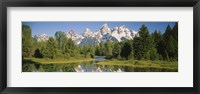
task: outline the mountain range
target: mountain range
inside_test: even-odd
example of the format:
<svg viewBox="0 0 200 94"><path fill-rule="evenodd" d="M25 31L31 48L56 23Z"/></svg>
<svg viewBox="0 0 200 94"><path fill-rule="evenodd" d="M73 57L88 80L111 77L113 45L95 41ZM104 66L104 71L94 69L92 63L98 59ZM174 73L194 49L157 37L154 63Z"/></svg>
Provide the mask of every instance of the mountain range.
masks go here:
<svg viewBox="0 0 200 94"><path fill-rule="evenodd" d="M66 37L73 40L76 43L74 44L81 45L94 45L98 44L103 41L108 42L110 41L115 42L120 42L124 40L128 40L132 39L136 36L139 36L139 33L134 30L132 30L128 29L125 25L117 27L109 28L108 24L103 24L101 27L101 28L94 32L92 31L88 28L86 28L82 34L75 33L77 32L73 30L72 29L66 32L65 33ZM36 38L38 42L45 41L46 41L51 37L46 34L41 34L43 35L37 35Z"/></svg>

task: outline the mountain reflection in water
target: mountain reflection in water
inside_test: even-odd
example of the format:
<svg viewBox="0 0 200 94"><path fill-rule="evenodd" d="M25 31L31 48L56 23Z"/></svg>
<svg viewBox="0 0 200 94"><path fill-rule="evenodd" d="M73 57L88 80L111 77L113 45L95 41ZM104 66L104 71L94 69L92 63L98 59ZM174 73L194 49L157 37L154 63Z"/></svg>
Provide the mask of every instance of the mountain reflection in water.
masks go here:
<svg viewBox="0 0 200 94"><path fill-rule="evenodd" d="M119 68L113 69L114 68L109 68L105 66L94 66L92 63L90 66L86 66L82 64L78 65L76 68L75 66L75 71L78 72L121 72L123 71Z"/></svg>
<svg viewBox="0 0 200 94"><path fill-rule="evenodd" d="M117 65L102 65L96 64L100 61L102 61L107 60L103 57L97 57L93 60L95 61L86 62L76 63L57 64L34 64L36 63L28 64L23 64L22 67L22 72L167 72L174 71L176 70L171 70L159 68L137 68L129 66Z"/></svg>

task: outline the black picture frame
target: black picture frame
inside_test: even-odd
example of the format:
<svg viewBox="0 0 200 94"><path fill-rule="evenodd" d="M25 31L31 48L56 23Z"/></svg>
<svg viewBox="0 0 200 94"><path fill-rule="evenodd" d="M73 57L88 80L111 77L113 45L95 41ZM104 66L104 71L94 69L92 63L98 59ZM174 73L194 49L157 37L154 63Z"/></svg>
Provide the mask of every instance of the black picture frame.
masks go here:
<svg viewBox="0 0 200 94"><path fill-rule="evenodd" d="M92 94L96 93L97 94L103 93L104 94L114 94L112 93L121 94L200 94L200 88L199 86L200 82L199 77L200 79L200 66L198 57L200 52L199 50L200 40L200 6L200 0L100 0L96 1L92 0L3 0L1 1L0 2L0 36L0 90L2 94L33 94L37 93L42 94L55 94L53 93L60 94L80 94L85 93ZM188 87L132 87L134 88L126 87L116 87L118 88L112 87L80 87L74 88L70 87L66 88L52 87L39 87L35 88L29 87L7 87L7 15L7 7L70 7L89 7L87 6L93 7L193 7L193 24L194 22L193 29L193 48L194 46L193 53L194 54L193 61L193 83L194 87L186 88Z"/></svg>

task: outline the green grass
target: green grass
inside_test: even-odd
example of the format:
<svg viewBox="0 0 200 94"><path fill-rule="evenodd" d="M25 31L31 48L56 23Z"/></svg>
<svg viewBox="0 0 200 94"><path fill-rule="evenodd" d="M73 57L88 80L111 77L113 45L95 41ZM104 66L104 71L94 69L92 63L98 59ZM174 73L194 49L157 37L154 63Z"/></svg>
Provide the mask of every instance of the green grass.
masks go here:
<svg viewBox="0 0 200 94"><path fill-rule="evenodd" d="M55 59L41 58L24 58L23 62L26 63L32 63L47 64L60 64L69 63L73 63L86 62L91 61L94 59L92 58L76 58L62 59L64 58Z"/></svg>
<svg viewBox="0 0 200 94"><path fill-rule="evenodd" d="M106 65L125 66L137 68L156 68L167 69L171 69L178 70L178 61L149 61L151 60L144 61L146 60L136 61L138 62L131 60L105 60L107 61L102 61L95 64L102 65Z"/></svg>

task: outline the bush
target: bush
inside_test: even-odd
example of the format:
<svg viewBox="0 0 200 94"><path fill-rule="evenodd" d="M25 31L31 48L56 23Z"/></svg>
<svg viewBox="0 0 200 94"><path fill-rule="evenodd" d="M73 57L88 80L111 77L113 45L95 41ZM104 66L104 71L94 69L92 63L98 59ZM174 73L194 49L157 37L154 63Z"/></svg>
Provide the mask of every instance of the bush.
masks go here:
<svg viewBox="0 0 200 94"><path fill-rule="evenodd" d="M94 58L94 54L90 54L90 57L93 58Z"/></svg>
<svg viewBox="0 0 200 94"><path fill-rule="evenodd" d="M70 55L68 54L64 54L64 58L67 59L71 58L70 57Z"/></svg>
<svg viewBox="0 0 200 94"><path fill-rule="evenodd" d="M43 55L42 55L40 50L38 49L36 49L34 53L34 57L37 58L43 58Z"/></svg>
<svg viewBox="0 0 200 94"><path fill-rule="evenodd" d="M135 64L138 64L140 62L137 60L135 60Z"/></svg>

